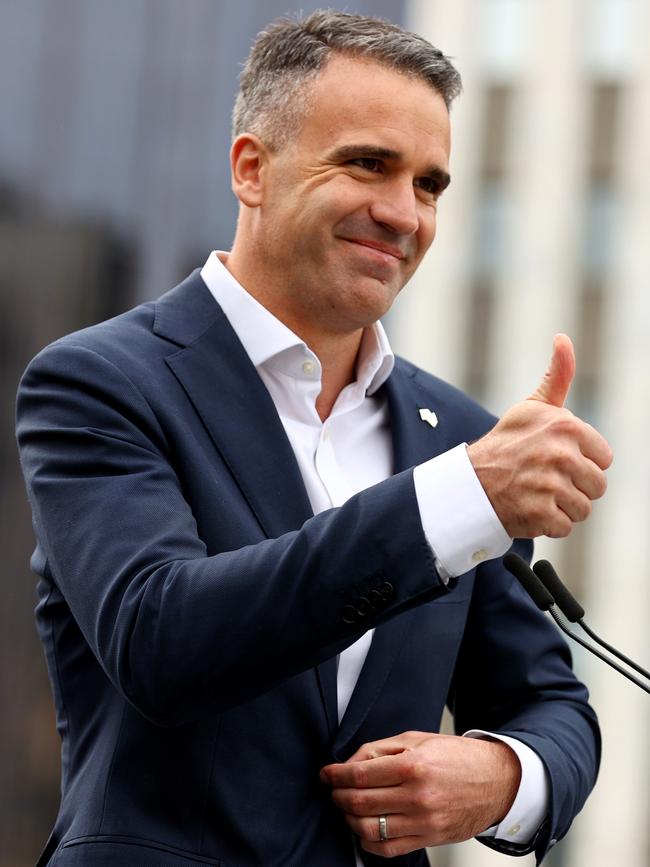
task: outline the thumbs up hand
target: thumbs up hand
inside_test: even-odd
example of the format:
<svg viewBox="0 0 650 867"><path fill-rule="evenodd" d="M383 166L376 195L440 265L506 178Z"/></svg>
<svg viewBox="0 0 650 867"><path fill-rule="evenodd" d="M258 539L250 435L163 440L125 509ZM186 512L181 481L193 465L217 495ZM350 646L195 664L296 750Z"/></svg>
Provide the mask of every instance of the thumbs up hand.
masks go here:
<svg viewBox="0 0 650 867"><path fill-rule="evenodd" d="M541 384L530 397L509 409L491 431L468 447L468 454L476 473L502 524L510 536L532 538L537 536L564 537L570 533L574 523L585 520L590 514L592 501L602 496L606 489L605 471L612 463L612 452L607 442L595 429L563 407L576 370L572 343L565 334L555 337L552 357Z"/></svg>

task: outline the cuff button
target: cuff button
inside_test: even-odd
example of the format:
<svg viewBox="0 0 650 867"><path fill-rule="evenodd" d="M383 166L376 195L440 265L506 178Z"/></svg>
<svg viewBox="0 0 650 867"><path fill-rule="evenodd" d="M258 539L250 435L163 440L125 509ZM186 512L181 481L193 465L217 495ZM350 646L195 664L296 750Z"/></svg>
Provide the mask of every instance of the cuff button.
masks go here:
<svg viewBox="0 0 650 867"><path fill-rule="evenodd" d="M357 603L357 613L362 617L367 615L371 610L371 605L370 601L367 597L361 596Z"/></svg>

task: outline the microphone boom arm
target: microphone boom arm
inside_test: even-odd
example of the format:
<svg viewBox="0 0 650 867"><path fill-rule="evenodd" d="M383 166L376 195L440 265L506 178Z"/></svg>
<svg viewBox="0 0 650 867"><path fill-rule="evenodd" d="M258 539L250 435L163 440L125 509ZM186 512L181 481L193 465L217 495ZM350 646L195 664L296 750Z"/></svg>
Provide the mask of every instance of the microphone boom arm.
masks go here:
<svg viewBox="0 0 650 867"><path fill-rule="evenodd" d="M553 606L548 609L550 614L560 629L579 644L602 660L646 692L650 694L650 687L644 683L635 676L620 666L603 653L596 647L592 646L570 629L564 621L563 616Z"/></svg>

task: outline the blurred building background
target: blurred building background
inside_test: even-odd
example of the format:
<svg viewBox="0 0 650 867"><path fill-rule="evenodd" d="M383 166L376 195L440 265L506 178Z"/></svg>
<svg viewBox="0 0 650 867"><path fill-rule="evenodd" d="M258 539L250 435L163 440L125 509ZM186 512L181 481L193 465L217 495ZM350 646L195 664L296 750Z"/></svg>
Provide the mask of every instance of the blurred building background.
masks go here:
<svg viewBox="0 0 650 867"><path fill-rule="evenodd" d="M575 339L579 370L569 406L601 429L616 451L608 495L568 540L539 543L538 556L549 556L583 600L593 626L640 660L650 661L650 643L645 623L650 610L650 292L646 291L650 266L650 2L639 0L360 0L331 6L387 17L418 31L456 59L466 90L453 112L452 185L441 203L438 240L387 321L397 351L471 392L497 413L532 391L545 369L554 332L567 331ZM211 248L229 248L237 215L228 176L229 115L240 65L256 32L277 14L326 4L272 0L0 0L0 387L2 396L0 526L5 557L3 604L0 613L0 865L21 867L33 864L52 824L58 803L58 748L44 663L33 624L34 583L27 562L34 541L12 440L13 396L20 373L31 356L53 338L163 292L204 260ZM588 683L604 729L604 763L598 787L570 834L548 857L550 867L650 866L650 706L644 694L578 652L575 664ZM488 867L506 860L473 841L430 853L436 867Z"/></svg>

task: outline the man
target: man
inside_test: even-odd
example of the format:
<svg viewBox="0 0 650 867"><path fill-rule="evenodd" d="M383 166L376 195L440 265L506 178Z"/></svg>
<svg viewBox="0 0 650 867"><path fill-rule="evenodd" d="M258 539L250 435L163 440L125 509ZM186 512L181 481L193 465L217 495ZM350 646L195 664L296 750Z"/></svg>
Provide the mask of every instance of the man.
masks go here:
<svg viewBox="0 0 650 867"><path fill-rule="evenodd" d="M536 393L496 421L459 392L393 356L379 322L433 241L438 200L449 181L449 105L459 89L459 77L447 59L422 39L387 23L336 12L319 12L300 22L278 22L258 38L242 76L231 155L232 183L241 209L232 251L211 255L203 268L156 302L57 342L34 360L20 386L18 435L38 540L33 566L40 576L37 620L48 658L62 739L62 805L42 863L69 865L372 865L380 855L405 865L426 865L423 847L475 837L506 853L545 852L567 829L595 781L599 747L595 717L569 667L567 647L504 571L499 557L512 545L527 556L536 535L565 536L604 492L610 449L598 433L561 408L575 369L569 338L557 337L549 371ZM452 708L459 737L436 735L445 702Z"/></svg>

